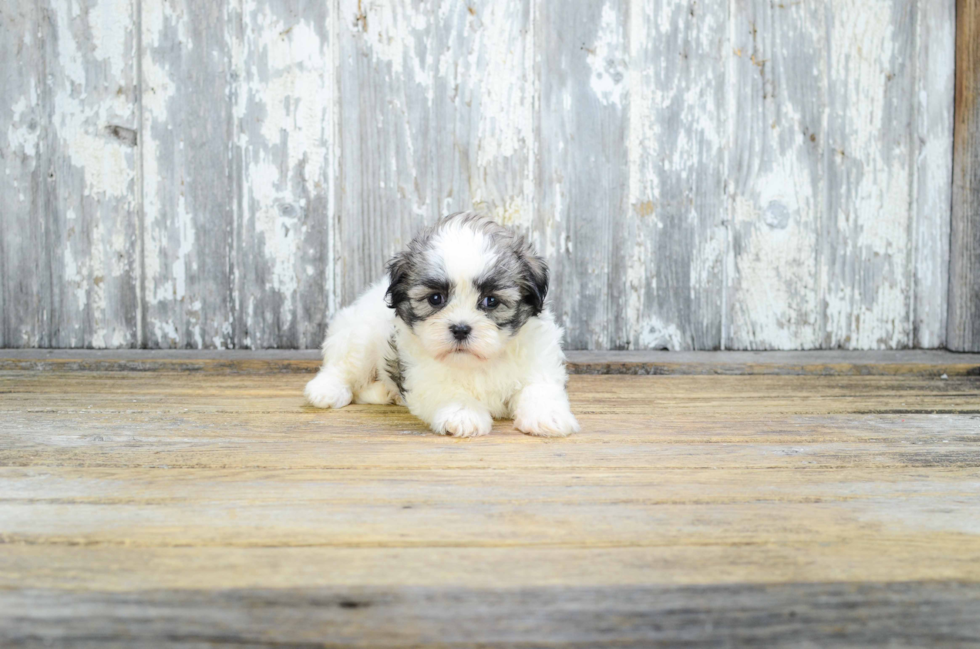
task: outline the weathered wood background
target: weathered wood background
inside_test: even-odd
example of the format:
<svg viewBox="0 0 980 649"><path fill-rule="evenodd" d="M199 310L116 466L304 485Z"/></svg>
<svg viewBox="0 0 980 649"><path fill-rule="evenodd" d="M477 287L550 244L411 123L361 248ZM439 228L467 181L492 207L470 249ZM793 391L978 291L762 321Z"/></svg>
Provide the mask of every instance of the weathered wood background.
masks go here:
<svg viewBox="0 0 980 649"><path fill-rule="evenodd" d="M419 225L447 212L479 206L528 231L553 266L553 304L572 348L766 349L939 347L946 343L950 250L956 0L440 0L5 0L0 7L0 347L316 347L331 313L356 296Z"/></svg>

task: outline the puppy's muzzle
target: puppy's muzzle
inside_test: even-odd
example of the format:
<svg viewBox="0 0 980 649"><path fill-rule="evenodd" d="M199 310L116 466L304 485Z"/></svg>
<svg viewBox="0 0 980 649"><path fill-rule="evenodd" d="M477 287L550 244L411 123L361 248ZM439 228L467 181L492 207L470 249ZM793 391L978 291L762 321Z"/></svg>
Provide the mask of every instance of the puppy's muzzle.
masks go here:
<svg viewBox="0 0 980 649"><path fill-rule="evenodd" d="M455 324L448 326L456 341L462 342L467 339L472 331L472 327L465 324Z"/></svg>

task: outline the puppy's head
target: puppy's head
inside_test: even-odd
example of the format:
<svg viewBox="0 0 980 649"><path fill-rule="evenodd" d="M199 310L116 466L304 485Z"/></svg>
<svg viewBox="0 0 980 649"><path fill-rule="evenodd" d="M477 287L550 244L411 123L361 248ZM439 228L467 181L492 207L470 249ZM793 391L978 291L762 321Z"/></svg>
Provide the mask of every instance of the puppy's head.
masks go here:
<svg viewBox="0 0 980 649"><path fill-rule="evenodd" d="M444 218L437 224L423 231L411 241L407 249L394 257L387 266L390 282L387 294L388 304L407 325L428 353L438 360L450 362L486 361L499 353L510 338L531 318L539 314L543 308L548 286L548 270L545 261L537 256L523 237L477 213L464 211Z"/></svg>

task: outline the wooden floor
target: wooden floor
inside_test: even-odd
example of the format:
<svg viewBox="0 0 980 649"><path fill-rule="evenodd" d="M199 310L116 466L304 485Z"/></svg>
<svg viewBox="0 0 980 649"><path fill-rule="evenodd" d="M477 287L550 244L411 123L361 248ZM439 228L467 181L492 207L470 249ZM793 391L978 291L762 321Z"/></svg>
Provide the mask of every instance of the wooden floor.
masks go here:
<svg viewBox="0 0 980 649"><path fill-rule="evenodd" d="M980 376L886 376L573 376L568 389L583 432L564 441L531 438L498 421L490 438L458 440L434 436L400 407L362 406L322 412L302 404L303 372L267 373L253 365L245 372L8 370L0 372L0 646L453 646L966 646L980 643Z"/></svg>

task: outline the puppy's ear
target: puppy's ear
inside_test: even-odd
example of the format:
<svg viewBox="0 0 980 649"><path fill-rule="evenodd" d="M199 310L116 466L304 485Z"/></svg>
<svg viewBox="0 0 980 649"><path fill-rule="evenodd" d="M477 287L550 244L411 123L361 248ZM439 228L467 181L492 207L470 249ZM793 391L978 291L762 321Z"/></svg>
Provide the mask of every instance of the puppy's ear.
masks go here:
<svg viewBox="0 0 980 649"><path fill-rule="evenodd" d="M385 266L389 277L389 284L385 297L387 306L396 310L402 316L402 308L409 299L407 291L411 264L410 256L408 251L403 251L394 256Z"/></svg>
<svg viewBox="0 0 980 649"><path fill-rule="evenodd" d="M522 240L519 249L519 256L522 265L521 280L522 300L532 307L532 315L536 316L543 310L549 282L549 269L544 259L537 255L529 244Z"/></svg>

